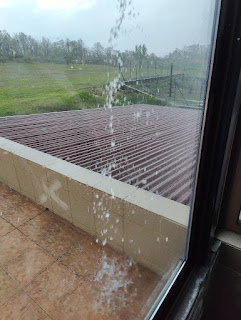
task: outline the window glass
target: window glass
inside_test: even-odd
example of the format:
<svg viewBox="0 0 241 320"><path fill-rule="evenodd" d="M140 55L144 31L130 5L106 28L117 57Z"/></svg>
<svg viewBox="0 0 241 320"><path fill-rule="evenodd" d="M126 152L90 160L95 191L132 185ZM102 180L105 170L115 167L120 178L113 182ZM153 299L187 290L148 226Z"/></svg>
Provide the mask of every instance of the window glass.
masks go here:
<svg viewBox="0 0 241 320"><path fill-rule="evenodd" d="M192 199L212 47L212 33L214 21L215 1L139 0L67 0L0 0L0 223L0 275L4 282L4 301L2 317L18 319L28 315L29 319L49 317L55 319L143 319L151 317L155 306L165 292L167 283L185 260L190 210Z"/></svg>

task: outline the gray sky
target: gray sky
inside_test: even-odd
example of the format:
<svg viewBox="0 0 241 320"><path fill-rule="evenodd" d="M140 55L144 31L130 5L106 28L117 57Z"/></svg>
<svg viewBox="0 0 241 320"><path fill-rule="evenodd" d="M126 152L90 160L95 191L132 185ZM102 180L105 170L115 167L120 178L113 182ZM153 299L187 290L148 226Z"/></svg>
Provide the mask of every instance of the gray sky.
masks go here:
<svg viewBox="0 0 241 320"><path fill-rule="evenodd" d="M6 29L11 35L20 31L39 39L43 36L55 40L62 38L76 39L81 38L87 46L91 47L95 42L101 42L105 47L109 46L108 42L111 27L115 26L115 22L118 17L117 4L117 0L0 0L0 29ZM186 45L195 44L206 44L210 42L210 38L213 18L213 9L215 0L133 0L132 6L128 8L127 13L134 7L135 17L131 16L124 20L118 39L115 43L116 48L123 50L128 49L133 49L136 44L146 44L148 48L148 52L154 52L159 56L164 55L176 48L181 48Z"/></svg>

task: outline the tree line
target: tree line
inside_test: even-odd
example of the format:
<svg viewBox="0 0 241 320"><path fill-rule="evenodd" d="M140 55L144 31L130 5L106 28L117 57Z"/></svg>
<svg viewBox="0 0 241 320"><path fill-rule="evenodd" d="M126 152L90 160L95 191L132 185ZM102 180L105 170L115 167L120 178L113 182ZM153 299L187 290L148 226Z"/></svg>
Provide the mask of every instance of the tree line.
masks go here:
<svg viewBox="0 0 241 320"><path fill-rule="evenodd" d="M17 33L12 36L5 30L0 31L0 63L15 61L20 62L40 62L63 63L103 64L117 66L120 64L127 64L132 61L140 65L145 61L173 61L178 59L185 60L202 60L206 58L210 48L204 45L194 45L185 47L182 49L177 49L164 57L160 57L153 53L149 53L145 44L138 45L137 44L133 50L118 51L114 50L110 47L104 48L100 42L96 42L90 49L86 46L82 39L74 40L67 38L56 41L52 41L44 36L40 41L33 38L33 37L22 32Z"/></svg>

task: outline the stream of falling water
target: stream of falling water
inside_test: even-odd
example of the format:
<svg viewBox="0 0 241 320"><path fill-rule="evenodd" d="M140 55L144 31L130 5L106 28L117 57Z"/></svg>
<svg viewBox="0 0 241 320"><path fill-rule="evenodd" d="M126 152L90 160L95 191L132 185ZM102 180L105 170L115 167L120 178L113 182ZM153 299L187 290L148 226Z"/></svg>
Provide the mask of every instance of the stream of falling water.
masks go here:
<svg viewBox="0 0 241 320"><path fill-rule="evenodd" d="M113 241L113 236L107 237L108 229L113 229L115 234L119 231L114 226L112 222L112 213L108 207L109 204L107 200L107 205L103 204L106 199L98 194L95 194L93 204L93 210L95 217L95 219L100 221L101 226L104 225L103 229L100 231L102 238L102 245L106 245L107 241ZM121 86L121 77L120 68L117 76L105 86L104 94L106 98L104 107L109 114L109 124L107 129L106 127L107 134L112 137L110 144L110 147L113 151L115 147L115 142L113 134L115 130L114 125L114 117L112 112L112 108L118 100L117 97L117 93ZM124 21L128 17L135 17L136 11L132 4L132 0L117 0L117 7L118 15L114 25L111 29L109 39L108 41L111 49L113 50L115 46ZM111 169L116 167L116 159L112 159L108 163L107 168L103 168L101 173L105 176L108 176L111 182ZM117 54L116 52L118 65L121 67L124 64L118 52ZM111 188L111 194L110 199L115 201L115 190ZM115 221L118 225L119 220L115 218ZM99 239L96 240L99 242Z"/></svg>
<svg viewBox="0 0 241 320"><path fill-rule="evenodd" d="M120 306L125 307L127 299L131 301L131 295L128 291L128 287L133 283L127 276L129 267L133 268L134 263L133 259L130 258L119 261L115 258L109 258L103 251L98 272L94 276L93 281L101 282L101 291L98 298L95 302L95 310L101 310L106 304L109 311L113 311ZM108 200L102 193L94 193L93 210L95 223L101 226L100 235L101 233L101 239L96 238L96 242L104 246L108 243L112 242L115 236L117 236L120 221L118 217L113 214L109 207L111 202L115 200L115 190L111 188L111 194ZM118 100L117 99L117 93L121 86L121 79L120 68L118 74L118 75L105 86L104 94L106 98L104 107L109 115L109 124L106 130L108 135L112 137L110 144L111 151L115 149L114 130L114 117L112 112L112 108ZM114 43L117 39L126 15L133 15L134 9L132 6L132 1L121 0L117 0L118 10L118 17L115 25L110 31L109 43L111 48L113 49L115 44ZM107 168L103 168L102 173L103 176L108 176L111 184L111 169L116 167L116 159L112 159L108 163ZM121 57L117 55L118 66L122 66L123 64ZM122 243L124 242L124 238L122 236Z"/></svg>

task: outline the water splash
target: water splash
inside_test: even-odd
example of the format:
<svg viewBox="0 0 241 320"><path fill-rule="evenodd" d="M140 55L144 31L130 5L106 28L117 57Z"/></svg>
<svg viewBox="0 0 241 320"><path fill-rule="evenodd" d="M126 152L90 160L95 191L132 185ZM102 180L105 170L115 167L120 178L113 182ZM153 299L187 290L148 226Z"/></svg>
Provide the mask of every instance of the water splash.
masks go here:
<svg viewBox="0 0 241 320"><path fill-rule="evenodd" d="M129 287L134 283L129 276L128 278L128 273L131 267L136 268L136 272L138 272L137 267L133 259L127 259L120 261L118 258L108 257L104 252L99 263L100 267L98 271L94 275L92 281L96 282L101 283L101 291L95 301L95 309L99 310L103 309L106 304L108 309L113 311L119 308L122 308L126 306L127 302L130 302L131 299L135 294L129 292Z"/></svg>

